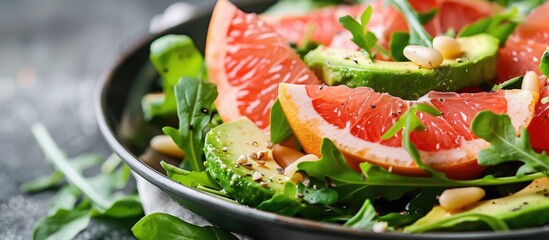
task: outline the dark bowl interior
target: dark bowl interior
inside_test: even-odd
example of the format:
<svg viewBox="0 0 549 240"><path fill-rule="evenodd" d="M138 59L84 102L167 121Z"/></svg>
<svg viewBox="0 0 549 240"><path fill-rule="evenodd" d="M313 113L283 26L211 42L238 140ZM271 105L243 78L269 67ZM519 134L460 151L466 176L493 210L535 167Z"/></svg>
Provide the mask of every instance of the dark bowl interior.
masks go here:
<svg viewBox="0 0 549 240"><path fill-rule="evenodd" d="M166 192L176 201L215 224L228 230L245 234L257 239L299 239L303 240L356 239L549 239L549 229L541 228L524 229L507 232L482 232L436 233L417 235L406 235L398 233L375 233L346 228L333 224L322 223L296 218L287 217L254 209L226 201L183 186L169 179L152 164L147 164L138 157L146 152L146 147L150 138L160 132L160 127L170 121L164 121L149 123L144 122L140 106L141 99L146 93L158 88L155 81L158 77L148 59L150 43L159 36L167 34L186 34L193 38L199 48L203 51L212 5L198 10L191 19L162 33L145 37L132 46L117 59L110 69L103 76L97 97L96 108L100 129L113 150L119 155L134 172ZM250 12L261 12L274 1L268 0L235 2L244 10Z"/></svg>

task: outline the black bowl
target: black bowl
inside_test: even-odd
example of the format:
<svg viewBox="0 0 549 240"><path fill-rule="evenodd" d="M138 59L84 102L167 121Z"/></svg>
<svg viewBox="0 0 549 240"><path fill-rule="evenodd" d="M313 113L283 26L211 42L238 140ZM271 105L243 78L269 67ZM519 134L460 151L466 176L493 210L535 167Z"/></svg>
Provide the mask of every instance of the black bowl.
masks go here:
<svg viewBox="0 0 549 240"><path fill-rule="evenodd" d="M160 36L167 34L187 34L193 38L199 48L203 49L212 6L199 9L193 18L162 33L145 37L124 52L106 72L102 78L97 97L96 108L99 126L103 135L113 149L135 173L141 176L167 193L176 201L215 224L230 231L246 234L257 239L297 239L306 240L363 239L474 239L549 239L549 228L536 228L517 230L506 232L473 232L451 233L435 233L416 235L396 233L376 233L346 228L339 225L318 222L302 219L283 216L258 210L226 201L183 186L169 179L162 173L138 158L145 150L146 145L153 134L159 132L160 126L145 123L141 112L140 103L142 96L154 88L154 84L157 74L148 60L149 46L152 41ZM238 6L247 11L259 12L274 2L269 0L236 2Z"/></svg>

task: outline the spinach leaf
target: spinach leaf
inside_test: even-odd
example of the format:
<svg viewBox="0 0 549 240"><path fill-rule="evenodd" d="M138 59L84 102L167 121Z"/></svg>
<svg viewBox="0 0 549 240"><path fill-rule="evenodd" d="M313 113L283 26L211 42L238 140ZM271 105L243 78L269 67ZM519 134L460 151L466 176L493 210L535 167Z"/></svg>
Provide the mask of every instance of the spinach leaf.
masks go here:
<svg viewBox="0 0 549 240"><path fill-rule="evenodd" d="M103 217L116 218L118 219L123 218L136 217L143 216L144 212L140 201L138 195L129 195L121 198L115 201L105 210L92 209L89 214L93 217Z"/></svg>
<svg viewBox="0 0 549 240"><path fill-rule="evenodd" d="M364 203L360 210L350 219L344 224L344 226L353 228L358 229L367 230L371 230L373 227L375 223L374 219L376 215L376 212L374 208L369 199L367 199Z"/></svg>
<svg viewBox="0 0 549 240"><path fill-rule="evenodd" d="M179 120L179 129L168 127L163 128L164 133L170 136L174 141L187 155L185 161L190 170L200 172L204 170L203 159L202 161L204 141L203 134L208 128L211 121L212 106L217 96L217 91L216 86L210 83L202 81L196 78L182 78L175 87L175 97L177 101L177 113Z"/></svg>
<svg viewBox="0 0 549 240"><path fill-rule="evenodd" d="M293 131L290 127L282 108L278 99L277 99L273 105L271 109L270 118L270 135L271 133L270 141L275 144L279 143L293 135Z"/></svg>
<svg viewBox="0 0 549 240"><path fill-rule="evenodd" d="M33 233L33 240L68 240L72 239L81 231L87 228L91 218L88 214L88 212L86 209L82 210L73 210L60 209L56 213L41 220L36 224Z"/></svg>
<svg viewBox="0 0 549 240"><path fill-rule="evenodd" d="M549 76L549 45L546 50L543 54L540 60L540 64L539 66L540 70L545 76Z"/></svg>
<svg viewBox="0 0 549 240"><path fill-rule="evenodd" d="M238 238L230 233L218 228L210 226L201 227L190 224L178 218L165 213L153 213L146 216L140 220L133 226L132 231L137 239L144 240L163 239L163 240L186 239L232 240L238 240Z"/></svg>
<svg viewBox="0 0 549 240"><path fill-rule="evenodd" d="M432 47L431 37L429 33L424 29L420 20L420 16L411 6L407 0L390 0L390 3L395 6L395 8L401 12L405 18L408 24L410 35L410 40L409 44L414 45L419 45L428 47Z"/></svg>
<svg viewBox="0 0 549 240"><path fill-rule="evenodd" d="M166 170L168 178L180 183L188 187L195 188L200 185L206 187L216 190L222 190L220 186L213 180L211 178L206 172L200 172L188 171L177 167L163 161L159 164Z"/></svg>
<svg viewBox="0 0 549 240"><path fill-rule="evenodd" d="M358 46L365 51L372 60L374 57L371 52L371 49L375 46L377 41L377 37L371 31L367 31L366 27L371 17L372 13L372 7L368 6L363 12L360 17L360 23L351 16L347 15L339 18L339 22L343 27L351 32L352 36L351 40Z"/></svg>
<svg viewBox="0 0 549 240"><path fill-rule="evenodd" d="M70 185L62 187L50 201L48 205L48 215L52 215L56 213L61 209L70 210L74 209L74 207L77 203L82 194L80 190Z"/></svg>
<svg viewBox="0 0 549 240"><path fill-rule="evenodd" d="M418 233L432 231L438 229L445 229L453 227L458 225L462 223L471 222L482 222L489 226L492 230L497 231L508 231L509 229L508 225L502 220L498 218L489 215L473 212L462 212L464 213L459 213L447 218L438 221L434 223L428 224L416 224L408 226L404 228L404 232L409 233Z"/></svg>
<svg viewBox="0 0 549 240"><path fill-rule="evenodd" d="M193 78L201 77L203 66L203 58L201 54L196 48L191 38L184 35L166 35L155 40L150 47L150 59L157 71L161 75L164 92L164 96L159 99L154 99L145 97L142 101L142 105L146 119L150 119L156 116L170 116L175 114L177 110L174 92L174 87L182 77Z"/></svg>
<svg viewBox="0 0 549 240"><path fill-rule="evenodd" d="M530 145L530 141L528 131L522 126L520 134L517 138L515 128L512 124L509 116L504 114L495 114L490 111L482 111L475 116L471 123L471 129L475 135L487 141L491 144L490 148L482 150L478 155L478 162L482 165L495 165L501 163L518 160L525 163L518 169L517 176L523 176L528 173L537 172L541 172L545 174L549 174L549 158L545 152L540 154L536 153Z"/></svg>

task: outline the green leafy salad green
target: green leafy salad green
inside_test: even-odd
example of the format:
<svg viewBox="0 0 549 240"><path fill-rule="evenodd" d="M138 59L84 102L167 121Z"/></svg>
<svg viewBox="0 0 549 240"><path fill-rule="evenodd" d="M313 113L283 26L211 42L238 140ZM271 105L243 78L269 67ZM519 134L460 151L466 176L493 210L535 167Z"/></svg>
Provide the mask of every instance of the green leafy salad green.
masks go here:
<svg viewBox="0 0 549 240"><path fill-rule="evenodd" d="M471 122L470 131L477 137L486 141L491 146L480 151L477 157L478 164L487 167L486 174L477 179L463 180L452 179L423 162L420 152L411 139L412 133L426 130L419 115L441 116L441 112L431 105L420 103L412 105L407 111L402 113L392 127L384 131L382 140L388 140L397 134L402 136L402 147L426 176L408 176L392 173L390 169L364 162L356 169L348 164L345 156L331 139L325 138L322 142L319 158L295 163L292 170L277 168L279 172L286 170L286 178L277 180L282 187L275 187L261 177L270 175L269 170L261 170L245 159L251 158L264 165L262 157L228 154L251 148L237 146L245 140L226 138L235 132L244 139L247 134L263 134L260 130L242 129L242 120L223 123L215 120L217 115L214 101L218 91L205 75L190 77L182 75L176 84L164 85L164 92L174 92L176 108L172 115L177 114L179 121L179 130L168 126L163 129L187 155L178 167L162 162L168 177L188 187L237 203L246 203L255 208L288 216L294 216L323 222L338 223L346 227L372 231L392 231L412 233L431 231L482 230L508 230L516 226L514 222L531 217L532 211L518 208L511 217L506 211L485 212L464 211L449 219L443 219L432 211L440 211L438 198L447 189L471 187L483 188L489 195L477 200L480 205L483 199L505 202L519 201L512 195L531 182L546 177L549 170L549 158L545 152L536 152L530 145L529 135L524 126L517 132L509 116L481 110ZM416 12L407 0L390 0L390 4L400 11L409 25L409 32L393 32L387 49L378 42L378 37L367 27L374 9L367 7L356 19L350 15L339 18L340 25L352 34L350 41L357 45L369 61L375 61L376 54L399 61L406 61L406 57L402 55L403 48L409 45L433 47L431 36L422 25L434 19L439 10L435 8L427 12ZM488 34L498 39L501 47L528 12L523 9L531 9L542 3L514 3L506 3L507 9L469 24L458 33L448 31L447 35L465 37L481 34ZM271 146L292 143L298 151L302 151L300 144L294 137L294 132L278 99L270 108L269 147L265 152L271 153ZM494 86L493 90L521 88L522 76ZM263 187L261 195L255 195L253 200L241 199L250 191L259 191ZM302 57L308 53L302 45L293 45L297 53ZM291 6L285 0L272 11L278 14L284 7ZM541 71L547 72L546 53L541 59ZM167 62L155 66L160 73L164 67L176 65ZM545 204L536 203L537 210L544 211L548 209ZM138 237L148 238L145 233L134 230ZM162 42L176 37L167 36L156 41ZM311 42L312 34L305 34L306 41ZM187 45L194 50L178 50L195 53L193 45ZM152 47L151 58L154 62L155 51ZM215 144L210 143L206 135L210 135ZM168 76L161 75L164 83Z"/></svg>
<svg viewBox="0 0 549 240"><path fill-rule="evenodd" d="M421 174L401 174L394 172L391 163L385 165L366 160L352 165L354 155L341 147L341 141L324 137L318 140L318 152L308 149L309 142L300 142L297 132L305 130L290 123L294 116L287 115L282 95L273 99L263 113L270 114L268 127L262 129L247 117L222 122L220 104L238 104L218 101L226 89L209 76L205 59L189 37L182 35L165 35L155 40L150 47L150 59L158 73L164 93L151 93L143 97L141 102L146 121L171 139L171 144L184 152L186 157L174 156L151 143L150 148L166 157L160 164L169 179L208 195L231 202L282 215L307 219L365 231L411 233L491 230L501 231L549 224L549 204L544 193L549 190L549 157L546 152L532 146L528 126L516 126L511 115L478 110L465 130L484 144L475 153L475 166L482 169L482 175L471 179L456 179L430 164L414 135L429 130L424 119L441 118L445 113L429 103L414 99L406 110L391 112L392 126L381 129L379 142L389 142L398 136L400 141L396 144ZM57 170L52 174L22 185L22 190L30 193L58 187L47 216L35 225L33 239L71 239L92 222L110 220L121 223L139 239L238 239L235 235L215 227L198 227L165 213L153 213L145 216L139 198L127 187L130 171L115 154L107 159L87 155L69 159L58 148L42 125L35 125L33 131L47 158ZM356 49L351 56L347 49L341 57L337 51L325 52L329 59L320 61L326 68L311 68L317 76L324 74L334 78L351 79L346 74L361 73L365 79L375 72L389 85L396 74L404 78L410 74L423 78L449 76L455 71L458 76L470 76L469 70L474 69L476 76L495 76L496 50L481 62L467 57L446 60L447 65L432 69L425 69L408 60L402 50L411 45L434 49L433 38L425 26L436 18L442 10L437 8L419 13L408 0L387 0L383 6L395 8L405 21L409 31L389 33L385 42L370 24L377 9L367 4L359 14L338 17L338 23ZM521 1L493 1L501 9L469 23L459 31L451 29L441 34L458 40L481 35L496 49L504 47L508 39L531 11L545 2L538 0ZM281 16L288 12L305 12L325 7L356 3L361 1L289 1L282 0L265 13L271 16ZM290 44L297 57L306 59L328 47L314 40L314 28L306 25L301 41ZM526 91L524 86L535 82L525 75L515 77L500 83L484 82L474 85L481 91ZM483 193L477 196L461 196L456 208L449 208L442 196L450 196L450 190L477 189ZM538 73L549 75L549 47L539 59ZM82 171L102 163L100 173L94 177L84 176ZM321 78L323 85L314 86L320 90L344 83L330 83ZM390 59L397 64L375 65L379 58ZM541 86L530 92L534 103L539 96ZM538 105L549 103L548 97L540 97ZM240 64L250 67L254 61L247 59ZM361 108L373 111L377 106L372 104ZM360 69L363 63L374 65ZM466 106L480 107L466 101ZM460 125L463 121L456 120L453 124Z"/></svg>

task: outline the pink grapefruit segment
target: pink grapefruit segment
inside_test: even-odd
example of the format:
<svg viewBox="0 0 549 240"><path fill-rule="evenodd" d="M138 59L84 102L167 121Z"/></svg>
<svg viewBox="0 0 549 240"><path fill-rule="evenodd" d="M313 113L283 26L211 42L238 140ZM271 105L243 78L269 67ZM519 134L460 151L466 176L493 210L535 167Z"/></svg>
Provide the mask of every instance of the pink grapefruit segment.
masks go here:
<svg viewBox="0 0 549 240"><path fill-rule="evenodd" d="M471 120L479 111L486 110L510 115L513 123L517 128L530 122L538 94L527 91L518 90L483 93L463 94L431 92L417 101L407 101L363 87L353 89L343 86L301 86L289 84L280 84L279 99L292 129L306 152L320 155L320 145L323 138L330 138L346 157L351 166L358 168L358 163L366 161L386 168L396 173L408 175L424 175L401 145L402 137L398 135L386 141L381 140L381 135L390 128L409 106L418 102L428 103L438 108L443 114L440 118L420 113L419 117L426 127L426 131L412 133L411 140L419 149L424 162L430 166L447 174L449 178L464 179L477 177L485 169L477 164L476 156L479 151L488 147L489 143L474 136L469 129Z"/></svg>
<svg viewBox="0 0 549 240"><path fill-rule="evenodd" d="M217 85L219 94L216 105L220 115L224 121L230 121L245 115L263 130L269 126L269 111L277 96L278 86L280 82L299 84L321 84L313 72L309 70L299 57L290 47L288 42L270 26L255 15L242 12L226 0L219 0L214 10L208 32L206 50L206 56L208 72L211 79Z"/></svg>

